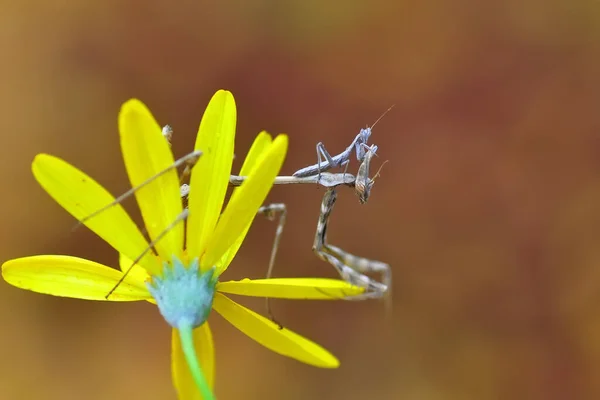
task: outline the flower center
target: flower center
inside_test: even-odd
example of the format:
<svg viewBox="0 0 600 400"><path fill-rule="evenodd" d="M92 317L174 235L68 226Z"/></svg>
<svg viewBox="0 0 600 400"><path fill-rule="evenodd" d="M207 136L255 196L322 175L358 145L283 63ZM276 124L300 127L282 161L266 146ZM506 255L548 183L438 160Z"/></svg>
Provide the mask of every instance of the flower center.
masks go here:
<svg viewBox="0 0 600 400"><path fill-rule="evenodd" d="M187 267L177 257L173 256L172 266L164 261L162 277L153 276L151 281L146 283L151 294L156 301L161 314L172 327L178 328L183 324L190 324L194 328L198 327L206 321L211 310L217 281L213 279L215 267L203 273L199 267L198 258L193 259Z"/></svg>

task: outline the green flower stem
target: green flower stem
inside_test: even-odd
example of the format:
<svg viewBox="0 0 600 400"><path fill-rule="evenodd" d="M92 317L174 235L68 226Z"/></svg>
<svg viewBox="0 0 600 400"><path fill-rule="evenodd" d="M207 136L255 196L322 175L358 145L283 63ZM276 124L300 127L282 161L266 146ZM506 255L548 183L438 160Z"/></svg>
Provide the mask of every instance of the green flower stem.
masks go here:
<svg viewBox="0 0 600 400"><path fill-rule="evenodd" d="M193 329L191 324L181 324L178 328L183 352L187 362L188 366L196 384L201 393L204 400L216 400L206 380L199 362L196 355L193 338Z"/></svg>

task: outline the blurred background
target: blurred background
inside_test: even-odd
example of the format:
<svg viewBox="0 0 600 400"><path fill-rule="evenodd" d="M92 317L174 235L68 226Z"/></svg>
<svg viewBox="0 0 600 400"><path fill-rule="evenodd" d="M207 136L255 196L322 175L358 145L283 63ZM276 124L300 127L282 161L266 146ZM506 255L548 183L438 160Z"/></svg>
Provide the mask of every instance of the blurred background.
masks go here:
<svg viewBox="0 0 600 400"><path fill-rule="evenodd" d="M232 90L238 106L237 169L255 135L262 129L290 134L290 151L282 172L286 175L316 160L315 144L322 140L332 154L345 148L363 126L371 125L392 103L396 105L374 128L371 142L380 146L374 169L387 159L367 205L360 205L351 190L341 188L329 231L329 241L351 252L390 263L394 274L392 315L386 315L382 302L273 302L276 315L285 326L322 344L343 362L338 370L319 370L272 353L252 341L215 314L210 317L217 348L217 395L219 399L599 399L600 393L600 3L591 0L425 1L179 1L108 0L101 2L3 0L0 16L1 80L0 113L3 129L0 157L2 180L0 246L1 260L36 254L72 254L116 266L116 253L87 229L72 230L75 221L46 195L31 177L30 164L36 153L47 152L67 159L117 194L128 188L118 142L117 113L124 100L137 96L149 106L160 123L175 127L174 148L179 157L191 149L204 107L217 88ZM55 298L20 290L0 282L0 397L4 399L176 399L170 377L170 330L152 305L145 303L117 304ZM288 203L289 215L274 275L336 277L332 268L310 252L323 190L313 186L275 187L268 200ZM226 278L262 277L266 270L275 224L258 217ZM263 299L234 298L263 314ZM125 205L137 214L133 200Z"/></svg>

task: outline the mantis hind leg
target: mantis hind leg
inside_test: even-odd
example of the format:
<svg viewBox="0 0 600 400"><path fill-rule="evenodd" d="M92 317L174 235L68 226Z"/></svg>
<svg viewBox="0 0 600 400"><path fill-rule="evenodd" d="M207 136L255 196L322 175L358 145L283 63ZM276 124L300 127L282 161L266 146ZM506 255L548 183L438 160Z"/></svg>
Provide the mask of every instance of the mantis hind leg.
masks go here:
<svg viewBox="0 0 600 400"><path fill-rule="evenodd" d="M273 221L278 217L278 221L268 266L266 277L267 279L271 278L275 263L275 260L286 220L287 214L287 208L285 204L281 203L273 203L260 207L257 213L264 215L268 220ZM269 298L266 298L265 301L268 317L282 329L283 327L275 318L271 308Z"/></svg>

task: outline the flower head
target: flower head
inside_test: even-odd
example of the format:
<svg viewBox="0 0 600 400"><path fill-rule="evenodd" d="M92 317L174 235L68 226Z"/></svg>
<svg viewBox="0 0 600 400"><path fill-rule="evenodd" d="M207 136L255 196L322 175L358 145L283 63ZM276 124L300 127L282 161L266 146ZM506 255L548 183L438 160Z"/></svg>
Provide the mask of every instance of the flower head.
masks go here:
<svg viewBox="0 0 600 400"><path fill-rule="evenodd" d="M318 345L278 325L228 298L222 293L275 298L316 299L334 299L361 293L361 289L339 280L308 278L267 279L219 282L218 278L231 263L283 163L287 148L287 137L279 134L274 140L264 131L256 137L239 174L248 176L247 182L234 190L226 209L222 211L232 165L236 119L235 103L231 92L220 90L212 98L202 118L195 146L203 154L191 171L187 223L174 223L184 215L176 169L158 174L174 165L174 157L159 125L144 104L137 100L130 100L123 105L119 117L119 130L124 161L132 187L137 187L152 177L157 177L134 192L153 248L148 252L149 243L131 218L118 203L89 220L84 218L114 201L114 197L94 180L73 166L58 158L43 153L35 157L32 167L36 180L64 208L119 252L121 271L81 258L57 255L42 255L9 260L2 265L2 275L7 282L21 288L52 295L92 300L129 301L147 300L156 303L166 321L173 327L172 344L172 368L174 383L180 398L209 398L213 395L205 389L214 385L214 350L211 331L206 321L212 308L250 337L275 352L318 367L335 368L340 364L335 357ZM121 278L123 282L106 298L107 294ZM124 272L138 259L125 278Z"/></svg>

